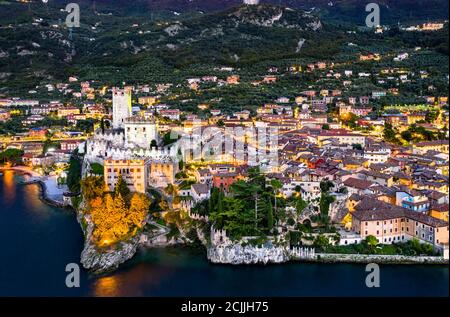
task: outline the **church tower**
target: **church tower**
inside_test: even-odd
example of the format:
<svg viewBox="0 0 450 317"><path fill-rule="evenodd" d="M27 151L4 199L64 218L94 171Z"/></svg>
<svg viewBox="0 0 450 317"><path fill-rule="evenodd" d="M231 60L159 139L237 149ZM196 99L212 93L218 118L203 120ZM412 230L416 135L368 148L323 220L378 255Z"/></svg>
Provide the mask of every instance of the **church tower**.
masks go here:
<svg viewBox="0 0 450 317"><path fill-rule="evenodd" d="M113 88L113 129L123 129L124 125L125 119L132 116L131 88L127 87L125 89L121 89Z"/></svg>

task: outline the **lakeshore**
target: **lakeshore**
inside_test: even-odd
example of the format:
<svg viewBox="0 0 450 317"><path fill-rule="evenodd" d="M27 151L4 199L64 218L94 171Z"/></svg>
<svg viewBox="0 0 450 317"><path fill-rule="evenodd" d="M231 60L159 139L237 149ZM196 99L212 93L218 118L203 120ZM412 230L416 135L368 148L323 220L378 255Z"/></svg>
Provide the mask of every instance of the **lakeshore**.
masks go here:
<svg viewBox="0 0 450 317"><path fill-rule="evenodd" d="M25 185L36 183L41 187L41 198L47 203L57 207L67 207L63 200L63 194L68 191L67 185L58 185L57 183L56 176L44 176L34 171L30 168L26 166L0 166L0 170L1 172L10 170L27 176L27 178L23 181Z"/></svg>
<svg viewBox="0 0 450 317"><path fill-rule="evenodd" d="M240 254L218 259L211 259L209 247L207 257L210 262L218 264L239 265L265 264L272 263L278 264L290 262L340 263L369 263L405 265L448 265L449 260L439 256L420 256L353 254L318 253L313 256L301 257L297 256L287 249L283 248L276 250L265 249L262 247L255 247ZM102 262L105 269L97 269L96 273L101 274L114 271L125 262L133 258L138 249L151 249L173 246L173 243L160 243L152 246L136 237L133 243L124 243L125 248L120 248L120 252L109 251L103 255L92 248L86 248L90 251L83 252L85 258L83 262ZM41 188L41 197L45 203L61 208L67 207L62 200L62 195L68 188L56 186L56 181L54 177L44 177L26 167L14 167L6 168L0 167L0 170L10 170L30 176L23 184L30 184L37 183ZM86 258L87 257L95 257L96 261ZM258 257L263 252L264 256ZM254 259L248 259L249 255ZM275 254L275 258L271 257Z"/></svg>
<svg viewBox="0 0 450 317"><path fill-rule="evenodd" d="M402 266L386 264L381 265L381 288L373 289L365 288L365 265L353 263L312 263L292 261L288 263L263 265L231 265L211 264L206 258L203 250L186 247L139 248L135 256L124 264L117 270L106 275L94 276L82 268L80 280L81 288L66 288L65 283L66 274L64 268L69 263L80 263L80 256L83 246L82 232L72 212L68 212L45 204L39 197L40 190L37 184L23 185L21 176L12 171L5 171L4 175L0 176L0 202L2 206L0 228L0 238L11 242L5 245L1 255L2 265L0 272L0 295L9 296L211 296L429 296L448 296L448 266L440 265L412 265Z"/></svg>

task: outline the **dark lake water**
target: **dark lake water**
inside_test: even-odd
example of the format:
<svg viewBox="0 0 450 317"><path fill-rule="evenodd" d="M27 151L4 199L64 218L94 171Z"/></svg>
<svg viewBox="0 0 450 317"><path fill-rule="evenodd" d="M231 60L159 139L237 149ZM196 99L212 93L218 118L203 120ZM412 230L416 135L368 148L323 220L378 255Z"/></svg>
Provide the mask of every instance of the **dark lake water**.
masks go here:
<svg viewBox="0 0 450 317"><path fill-rule="evenodd" d="M366 274L364 265L341 264L319 264L291 263L280 265L258 266L236 266L214 265L207 262L204 255L201 251L188 248L172 248L141 251L118 271L110 275L99 277L92 276L82 269L80 288L67 288L65 284L66 275L65 268L68 263L78 263L83 244L81 231L73 213L46 205L39 199L40 189L38 185L23 185L19 183L22 177L11 171L0 171L0 250L0 296L448 296L449 288L449 269L444 266L404 266L380 265L381 275L381 288L366 288L365 283Z"/></svg>

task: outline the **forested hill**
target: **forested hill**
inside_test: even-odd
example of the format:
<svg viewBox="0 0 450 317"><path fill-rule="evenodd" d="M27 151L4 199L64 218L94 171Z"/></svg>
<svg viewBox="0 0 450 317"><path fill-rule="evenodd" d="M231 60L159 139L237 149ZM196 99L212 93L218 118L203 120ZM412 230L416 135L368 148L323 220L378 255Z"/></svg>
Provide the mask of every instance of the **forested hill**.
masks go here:
<svg viewBox="0 0 450 317"><path fill-rule="evenodd" d="M81 0L81 27L74 29L71 37L64 23L67 13L62 10L69 1L56 0L44 5L42 1L27 3L0 0L0 95L13 91L27 91L39 85L65 80L73 74L84 80L96 80L107 83L159 81L173 81L185 75L209 74L217 66L248 67L254 69L260 63L277 64L281 61L292 59L329 60L339 57L347 50L347 43L357 43L362 51L375 43L381 49L385 48L424 46L444 54L448 53L448 25L442 31L431 34L415 34L393 30L382 36L371 33L352 35L346 31L353 26L340 27L320 12L294 9L290 7L268 5L246 6L231 6L220 11L176 13L165 10L169 3L176 4L177 0L169 2L160 0L148 1L137 0L124 5L125 1ZM303 1L303 5L320 4L319 1ZM208 0L212 9L215 2ZM412 0L397 0L405 3ZM430 5L439 0L430 0ZM302 2L293 0L292 4ZM349 4L349 0L340 2Z"/></svg>
<svg viewBox="0 0 450 317"><path fill-rule="evenodd" d="M106 9L112 9L129 13L141 14L145 12L153 11L168 10L180 13L191 11L202 11L206 12L221 11L231 7L241 5L244 0L135 0L131 1L127 0L81 0L80 2L87 6L94 6L101 10ZM382 23L387 24L394 24L398 22L404 23L408 22L413 23L426 21L430 19L448 19L449 5L448 0L378 0L381 10ZM260 4L269 4L306 10L316 9L321 14L323 18L338 21L344 21L361 25L364 24L366 14L365 9L366 4L375 1L371 0L260 0ZM66 0L54 0L57 2L69 2Z"/></svg>

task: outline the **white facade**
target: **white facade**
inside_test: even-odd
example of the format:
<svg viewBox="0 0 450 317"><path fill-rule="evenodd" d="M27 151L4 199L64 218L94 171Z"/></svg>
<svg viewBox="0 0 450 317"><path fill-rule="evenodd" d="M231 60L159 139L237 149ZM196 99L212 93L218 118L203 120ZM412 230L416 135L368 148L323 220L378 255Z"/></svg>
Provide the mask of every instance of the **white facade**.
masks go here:
<svg viewBox="0 0 450 317"><path fill-rule="evenodd" d="M125 118L124 125L125 133L126 147L131 147L135 146L140 147L148 150L153 139L158 143L158 136L157 127L156 123L152 120L138 117Z"/></svg>
<svg viewBox="0 0 450 317"><path fill-rule="evenodd" d="M388 148L382 148L378 149L365 149L363 157L371 163L383 163L387 162L390 156L391 152L392 151Z"/></svg>
<svg viewBox="0 0 450 317"><path fill-rule="evenodd" d="M116 129L124 128L124 123L125 119L132 116L131 90L127 89L123 90L115 88L113 90L113 128Z"/></svg>

